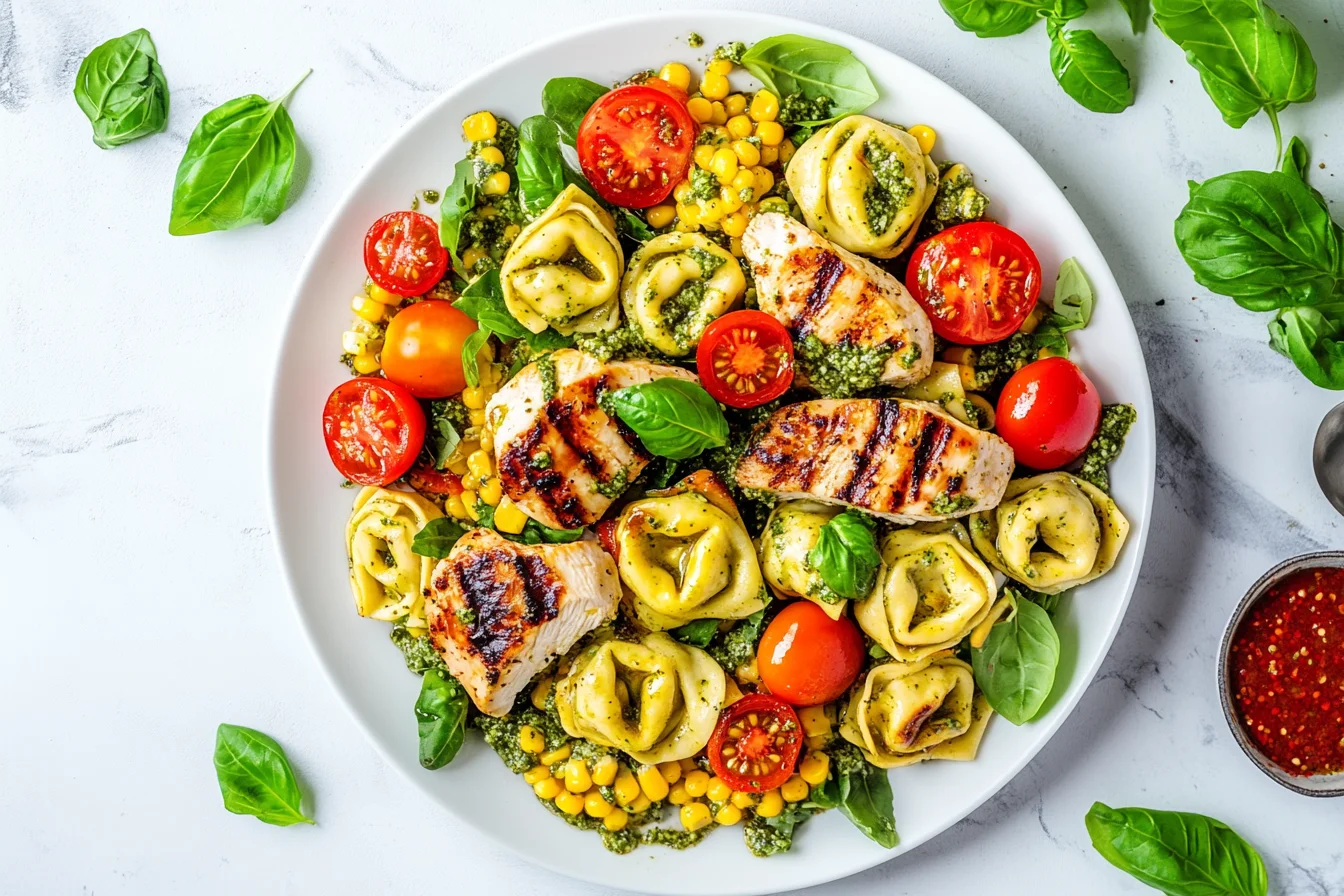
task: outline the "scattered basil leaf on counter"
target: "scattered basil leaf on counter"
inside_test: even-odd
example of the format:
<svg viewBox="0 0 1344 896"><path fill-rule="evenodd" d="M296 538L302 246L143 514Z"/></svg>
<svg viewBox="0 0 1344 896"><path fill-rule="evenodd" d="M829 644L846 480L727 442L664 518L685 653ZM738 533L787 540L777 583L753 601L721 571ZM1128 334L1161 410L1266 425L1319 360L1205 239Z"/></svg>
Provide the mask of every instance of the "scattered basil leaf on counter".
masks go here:
<svg viewBox="0 0 1344 896"><path fill-rule="evenodd" d="M94 48L82 61L75 78L74 97L92 125L94 143L105 150L166 129L169 105L169 93L165 74L158 61L156 49L148 30L138 29L125 35L107 41Z"/></svg>
<svg viewBox="0 0 1344 896"><path fill-rule="evenodd" d="M419 736L419 760L424 768L433 770L447 765L455 756L464 742L467 717L468 698L465 689L453 678L443 676L438 670L430 669L424 672L421 691L414 708Z"/></svg>
<svg viewBox="0 0 1344 896"><path fill-rule="evenodd" d="M811 121L801 120L790 122L797 125L823 124L864 110L878 100L879 94L866 67L849 49L818 39L789 34L770 37L756 43L743 55L741 64L782 100L792 94L802 94L806 99L828 98L831 102L831 115L823 120Z"/></svg>
<svg viewBox="0 0 1344 896"><path fill-rule="evenodd" d="M876 541L876 523L861 512L850 510L835 516L821 527L816 543L807 555L807 563L818 572L826 586L841 598L858 600L868 596L872 589L882 560Z"/></svg>
<svg viewBox="0 0 1344 896"><path fill-rule="evenodd" d="M563 141L571 146L575 145L578 128L583 118L594 102L610 90L606 87L587 79L575 77L551 78L543 87L541 103L544 116L555 124Z"/></svg>
<svg viewBox="0 0 1344 896"><path fill-rule="evenodd" d="M1053 686L1060 656L1060 641L1050 617L1044 608L1019 596L1014 613L1006 620L993 625L982 648L972 648L972 663L975 680L993 709L1015 725L1022 725L1034 718L1046 701Z"/></svg>
<svg viewBox="0 0 1344 896"><path fill-rule="evenodd" d="M1024 32L1040 19L1054 11L1053 3L1033 0L940 0L942 8L961 30L972 32L978 37L989 38L1011 36Z"/></svg>
<svg viewBox="0 0 1344 896"><path fill-rule="evenodd" d="M1201 814L1134 808L1113 808L1096 801L1084 819L1093 846L1107 861L1136 879L1171 896L1267 896L1268 880L1264 863L1255 849L1226 824Z"/></svg>
<svg viewBox="0 0 1344 896"><path fill-rule="evenodd" d="M440 242L449 251L453 269L460 271L463 267L458 251L461 241L461 232L467 216L475 207L477 186L475 180L473 159L464 157L455 164L453 179L443 193L440 206Z"/></svg>
<svg viewBox="0 0 1344 896"><path fill-rule="evenodd" d="M283 749L277 742L262 732L249 728L221 723L217 730L214 763L225 807L229 812L254 816L268 824L286 827L297 823L316 824L301 812L302 795L293 771Z"/></svg>
<svg viewBox="0 0 1344 896"><path fill-rule="evenodd" d="M633 430L649 453L675 460L691 458L710 448L726 446L729 437L728 424L717 402L698 384L677 378L661 378L648 383L616 390L602 395L603 409L612 413Z"/></svg>
<svg viewBox="0 0 1344 896"><path fill-rule="evenodd" d="M1328 208L1327 202L1322 194L1309 184L1308 178L1310 155L1305 143L1298 136L1293 136L1285 150L1280 166L1280 171L1287 175L1295 177L1303 182L1323 208Z"/></svg>
<svg viewBox="0 0 1344 896"><path fill-rule="evenodd" d="M1335 390L1344 390L1344 303L1310 307L1293 307L1280 310L1268 324L1271 346L1291 359L1307 379L1319 387Z"/></svg>
<svg viewBox="0 0 1344 896"><path fill-rule="evenodd" d="M520 203L530 219L540 215L566 187L565 171L566 166L560 150L560 135L555 123L541 114L523 120L519 128L519 148L516 168Z"/></svg>
<svg viewBox="0 0 1344 896"><path fill-rule="evenodd" d="M1067 94L1088 110L1103 113L1119 113L1134 103L1134 92L1128 71L1114 54L1108 45L1091 30L1083 29L1064 30L1058 20L1050 19L1049 28L1051 43L1051 67L1057 81Z"/></svg>
<svg viewBox="0 0 1344 896"><path fill-rule="evenodd" d="M442 559L448 556L451 550L457 542L469 529L460 522L448 517L441 517L429 521L413 538L411 548L413 553L435 559Z"/></svg>
<svg viewBox="0 0 1344 896"><path fill-rule="evenodd" d="M1125 10L1129 18L1132 32L1136 35L1140 34L1145 29L1151 10L1151 0L1120 0L1120 4Z"/></svg>
<svg viewBox="0 0 1344 896"><path fill-rule="evenodd" d="M677 641L701 648L707 647L719 630L720 619L698 619L672 630L670 633Z"/></svg>
<svg viewBox="0 0 1344 896"><path fill-rule="evenodd" d="M484 328L480 328L468 335L464 342L462 350L462 361L464 376L468 386L475 387L479 386L479 354L485 347L489 339L490 331Z"/></svg>
<svg viewBox="0 0 1344 896"><path fill-rule="evenodd" d="M287 93L271 102L255 94L234 99L208 112L193 131L176 174L169 227L171 235L189 235L231 229L250 224L270 224L283 212L289 195L297 152L297 139L293 123L284 105L312 70L307 71Z"/></svg>

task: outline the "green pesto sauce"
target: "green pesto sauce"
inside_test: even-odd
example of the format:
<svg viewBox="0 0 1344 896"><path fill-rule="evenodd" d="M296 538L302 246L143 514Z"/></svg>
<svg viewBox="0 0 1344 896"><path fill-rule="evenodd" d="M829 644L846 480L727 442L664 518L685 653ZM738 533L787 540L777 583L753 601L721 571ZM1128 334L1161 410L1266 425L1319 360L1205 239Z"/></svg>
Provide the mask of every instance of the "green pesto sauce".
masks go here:
<svg viewBox="0 0 1344 896"><path fill-rule="evenodd" d="M497 132L494 138L473 143L466 157L473 161L473 176L477 186L476 207L463 218L459 255L473 248L479 249L485 254L470 270L458 272L464 275L477 276L499 265L512 242L503 234L511 224L521 226L527 222L518 197L517 177L513 176L518 150L518 131L512 123L502 118L497 118ZM511 184L509 192L499 196L487 196L479 188L486 178L500 170L511 172ZM498 148L505 158L504 165L491 164L480 157L481 150L492 146Z"/></svg>
<svg viewBox="0 0 1344 896"><path fill-rule="evenodd" d="M698 32L690 32L687 37L687 44L693 48L701 48L704 44L704 39Z"/></svg>
<svg viewBox="0 0 1344 896"><path fill-rule="evenodd" d="M990 199L975 186L972 173L965 165L954 163L940 163L939 168L941 178L932 204L923 219L918 237L922 240L952 226L984 219Z"/></svg>
<svg viewBox="0 0 1344 896"><path fill-rule="evenodd" d="M593 487L598 494L613 500L625 492L629 483L628 469L622 468L608 481L595 483Z"/></svg>
<svg viewBox="0 0 1344 896"><path fill-rule="evenodd" d="M719 194L719 182L714 172L696 166L691 169L689 180L691 187L687 200L708 200L716 198Z"/></svg>
<svg viewBox="0 0 1344 896"><path fill-rule="evenodd" d="M935 497L931 504L933 512L942 515L949 515L959 513L967 510L975 504L975 499L967 495L951 496L945 493L941 493Z"/></svg>
<svg viewBox="0 0 1344 896"><path fill-rule="evenodd" d="M519 775L537 765L537 758L535 754L528 753L519 746L518 737L519 730L525 725L530 725L543 733L547 750L554 750L569 740L555 715L542 712L529 705L523 709L516 709L500 719L479 714L473 723L483 732L486 743L494 750L509 769Z"/></svg>
<svg viewBox="0 0 1344 896"><path fill-rule="evenodd" d="M575 347L605 362L612 360L645 359L663 362L672 360L649 348L638 331L627 322L615 330L592 334L574 334Z"/></svg>
<svg viewBox="0 0 1344 896"><path fill-rule="evenodd" d="M780 109L778 120L786 126L805 121L824 121L831 117L831 111L835 105L830 96L820 95L810 98L799 92L794 92L780 99Z"/></svg>
<svg viewBox="0 0 1344 896"><path fill-rule="evenodd" d="M885 233L893 224L897 215L908 206L914 194L915 186L913 179L907 175L904 163L896 153L874 139L864 143L864 155L874 180L865 190L864 201L868 228L875 235Z"/></svg>
<svg viewBox="0 0 1344 896"><path fill-rule="evenodd" d="M741 41L734 41L719 46L714 50L713 58L718 59L728 59L740 65L747 50L746 44Z"/></svg>
<svg viewBox="0 0 1344 896"><path fill-rule="evenodd" d="M1001 385L1015 372L1037 358L1037 347L1033 335L1019 332L999 342L982 346L976 350L974 366L976 387L981 390Z"/></svg>
<svg viewBox="0 0 1344 896"><path fill-rule="evenodd" d="M780 814L771 818L766 818L753 813L744 826L744 842L753 855L764 858L790 850L797 827L813 815L816 810L803 808L799 805L791 805Z"/></svg>
<svg viewBox="0 0 1344 896"><path fill-rule="evenodd" d="M891 346L867 347L846 344L828 345L823 343L810 333L794 345L799 368L807 378L809 386L828 398L848 398L877 386L887 361L895 351Z"/></svg>
<svg viewBox="0 0 1344 896"><path fill-rule="evenodd" d="M408 670L421 675L430 670L435 670L445 675L449 674L446 665L427 637L419 637L412 635L403 623L394 623L389 637L402 653Z"/></svg>
<svg viewBox="0 0 1344 896"><path fill-rule="evenodd" d="M1119 455L1129 431L1138 416L1135 408L1127 403L1104 406L1097 433L1082 456L1082 462L1076 476L1109 493L1110 485L1108 466Z"/></svg>
<svg viewBox="0 0 1344 896"><path fill-rule="evenodd" d="M542 383L543 400L548 402L556 396L558 389L557 376L552 354L546 354L535 360L535 364Z"/></svg>

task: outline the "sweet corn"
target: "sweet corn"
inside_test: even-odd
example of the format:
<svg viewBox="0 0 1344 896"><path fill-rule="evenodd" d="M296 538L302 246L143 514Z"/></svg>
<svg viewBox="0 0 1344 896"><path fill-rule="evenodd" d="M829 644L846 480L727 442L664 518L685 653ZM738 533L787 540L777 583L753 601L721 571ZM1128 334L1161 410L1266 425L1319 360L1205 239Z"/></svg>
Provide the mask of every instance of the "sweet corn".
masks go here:
<svg viewBox="0 0 1344 896"><path fill-rule="evenodd" d="M696 798L701 797L706 795L710 779L710 775L702 770L697 769L686 773L684 780L684 784L686 791L691 797Z"/></svg>
<svg viewBox="0 0 1344 896"><path fill-rule="evenodd" d="M777 146L767 146L763 145L761 149L761 165L772 165L778 162L779 150Z"/></svg>
<svg viewBox="0 0 1344 896"><path fill-rule="evenodd" d="M679 781L670 786L667 798L668 802L675 806L680 806L685 804L691 800L691 796L687 791L683 782Z"/></svg>
<svg viewBox="0 0 1344 896"><path fill-rule="evenodd" d="M687 104L687 109L694 120L698 123L710 122L713 112L711 101L703 97L694 97L689 100Z"/></svg>
<svg viewBox="0 0 1344 896"><path fill-rule="evenodd" d="M788 214L788 203L782 197L769 197L760 201L757 209L759 213L774 212L784 214Z"/></svg>
<svg viewBox="0 0 1344 896"><path fill-rule="evenodd" d="M616 775L613 786L617 801L623 806L630 806L642 795L639 783L634 774L627 767L621 766Z"/></svg>
<svg viewBox="0 0 1344 896"><path fill-rule="evenodd" d="M731 73L734 65L731 59L723 58L718 58L710 61L706 66L706 72L725 76Z"/></svg>
<svg viewBox="0 0 1344 896"><path fill-rule="evenodd" d="M731 787L718 776L714 776L709 780L705 795L710 801L718 803L725 802L731 797L732 793Z"/></svg>
<svg viewBox="0 0 1344 896"><path fill-rule="evenodd" d="M538 765L524 773L523 777L526 783L530 785L534 785L542 781L553 777L549 768L543 765ZM522 741L521 732L520 730L520 742ZM536 752L529 749L528 752Z"/></svg>
<svg viewBox="0 0 1344 896"><path fill-rule="evenodd" d="M746 140L737 140L732 144L732 148L741 166L749 168L758 165L760 161L760 150L752 143Z"/></svg>
<svg viewBox="0 0 1344 896"><path fill-rule="evenodd" d="M365 322L359 321L349 330L345 331L342 335L342 349L351 354L373 354L381 350L383 342L381 338L373 335L376 331Z"/></svg>
<svg viewBox="0 0 1344 896"><path fill-rule="evenodd" d="M807 782L799 775L795 774L786 781L780 788L781 795L786 802L798 802L807 798L810 789Z"/></svg>
<svg viewBox="0 0 1344 896"><path fill-rule="evenodd" d="M660 772L657 766L640 766L636 776L643 794L653 801L660 801L668 797L669 783Z"/></svg>
<svg viewBox="0 0 1344 896"><path fill-rule="evenodd" d="M386 305L397 306L402 302L403 297L382 288L375 284L370 284L367 289L368 297L382 304Z"/></svg>
<svg viewBox="0 0 1344 896"><path fill-rule="evenodd" d="M555 797L555 806L568 815L575 816L583 812L585 805L585 800L582 795L570 792L563 792Z"/></svg>
<svg viewBox="0 0 1344 896"><path fill-rule="evenodd" d="M571 758L565 767L564 776L566 789L573 793L583 794L592 787L592 780L588 767L581 759Z"/></svg>
<svg viewBox="0 0 1344 896"><path fill-rule="evenodd" d="M730 237L730 250L731 254L738 258L743 257L742 241L740 237ZM740 669L744 667L739 667Z"/></svg>
<svg viewBox="0 0 1344 896"><path fill-rule="evenodd" d="M450 516L456 519L464 519L466 516L466 510L461 498L459 495L453 495L445 500L445 512Z"/></svg>
<svg viewBox="0 0 1344 896"><path fill-rule="evenodd" d="M747 116L740 114L730 116L726 123L726 128L730 136L737 139L745 138L751 135L753 128L752 122ZM726 105L724 110L727 111Z"/></svg>
<svg viewBox="0 0 1344 896"><path fill-rule="evenodd" d="M375 355L367 353L364 353L355 355L351 363L356 373L363 375L367 375L375 373L380 369L380 363Z"/></svg>
<svg viewBox="0 0 1344 896"><path fill-rule="evenodd" d="M932 150L936 142L937 135L934 129L926 125L916 125L909 128L909 132L911 136L915 137L922 153L928 155Z"/></svg>
<svg viewBox="0 0 1344 896"><path fill-rule="evenodd" d="M705 803L698 801L693 801L682 806L680 810L680 819L684 829L689 832L693 832L705 827L712 821L710 810Z"/></svg>
<svg viewBox="0 0 1344 896"><path fill-rule="evenodd" d="M600 758L593 765L591 772L593 783L599 786L608 786L613 784L617 775L619 764L615 757L608 755Z"/></svg>
<svg viewBox="0 0 1344 896"><path fill-rule="evenodd" d="M476 492L470 489L464 489L460 496L462 502L468 519L475 521L478 517L478 513L476 508L477 502L477 496Z"/></svg>
<svg viewBox="0 0 1344 896"><path fill-rule="evenodd" d="M571 755L572 749L568 743L558 748L543 754L539 757L542 765L553 766L568 759Z"/></svg>
<svg viewBox="0 0 1344 896"><path fill-rule="evenodd" d="M584 812L592 818L603 818L612 812L614 807L607 801L597 789L593 788L586 793L584 800Z"/></svg>
<svg viewBox="0 0 1344 896"><path fill-rule="evenodd" d="M642 791L629 806L628 811L633 814L637 814L642 813L649 809L652 804L652 800L645 794Z"/></svg>
<svg viewBox="0 0 1344 896"><path fill-rule="evenodd" d="M729 802L719 808L718 812L714 815L714 819L718 824L728 826L737 824L742 820L743 814L742 810Z"/></svg>
<svg viewBox="0 0 1344 896"><path fill-rule="evenodd" d="M698 766L693 758L684 758L678 761L683 772L687 772L695 770Z"/></svg>
<svg viewBox="0 0 1344 896"><path fill-rule="evenodd" d="M674 230L681 233L688 233L693 232L699 229L698 223L693 223L681 220L678 220L674 226Z"/></svg>
<svg viewBox="0 0 1344 896"><path fill-rule="evenodd" d="M682 768L679 762L675 761L666 761L657 765L658 770L668 784L676 783L681 777L682 773Z"/></svg>
<svg viewBox="0 0 1344 896"><path fill-rule="evenodd" d="M779 160L781 164L787 164L795 152L795 145L789 140L783 140L779 145Z"/></svg>
<svg viewBox="0 0 1344 896"><path fill-rule="evenodd" d="M773 122L777 119L780 109L779 100L770 90L760 90L753 96L748 109L748 114L751 119L757 122Z"/></svg>
<svg viewBox="0 0 1344 896"><path fill-rule="evenodd" d="M489 165L504 166L505 158L501 150L494 146L486 146L478 153L478 157Z"/></svg>
<svg viewBox="0 0 1344 896"><path fill-rule="evenodd" d="M739 191L733 188L731 184L720 187L719 203L726 216L736 212L743 207L744 203L740 196Z"/></svg>
<svg viewBox="0 0 1344 896"><path fill-rule="evenodd" d="M739 93L730 95L724 99L725 110L730 117L743 114L747 107L748 101L745 95Z"/></svg>
<svg viewBox="0 0 1344 896"><path fill-rule="evenodd" d="M690 195L691 189L690 181L684 180L677 184L673 191L673 198L679 204L684 203Z"/></svg>
<svg viewBox="0 0 1344 896"><path fill-rule="evenodd" d="M563 790L563 786L560 780L553 777L548 777L532 785L534 792L541 799L551 800L562 794Z"/></svg>
<svg viewBox="0 0 1344 896"><path fill-rule="evenodd" d="M739 167L737 154L731 149L724 146L714 151L709 168L718 178L721 183L730 183L736 174Z"/></svg>
<svg viewBox="0 0 1344 896"><path fill-rule="evenodd" d="M539 754L545 751L545 740L543 734L536 727L525 725L519 729L518 739L520 748L526 752ZM535 783L534 780L527 783ZM540 769L546 766L539 766Z"/></svg>
<svg viewBox="0 0 1344 896"><path fill-rule="evenodd" d="M722 222L722 230L731 237L736 238L740 238L744 233L749 223L748 215L741 211L735 211L724 218Z"/></svg>
<svg viewBox="0 0 1344 896"><path fill-rule="evenodd" d="M487 253L481 248L473 246L462 253L462 262L464 267L468 270L472 270L481 259L485 258Z"/></svg>
<svg viewBox="0 0 1344 896"><path fill-rule="evenodd" d="M1045 318L1046 310L1044 304L1038 302L1023 321L1018 331L1030 334L1034 332Z"/></svg>
<svg viewBox="0 0 1344 896"><path fill-rule="evenodd" d="M471 453L467 461L469 470L474 474L481 477L489 476L493 471L493 465L489 455L483 450L477 450Z"/></svg>
<svg viewBox="0 0 1344 896"><path fill-rule="evenodd" d="M726 74L708 68L701 81L700 92L703 97L712 100L723 100L729 93L730 87Z"/></svg>
<svg viewBox="0 0 1344 896"><path fill-rule="evenodd" d="M497 135L497 121L494 115L488 111L481 111L470 115L464 119L462 124L464 135L468 141L475 142L492 139Z"/></svg>
<svg viewBox="0 0 1344 896"><path fill-rule="evenodd" d="M808 785L817 786L825 782L829 774L829 756L823 752L810 751L803 759L799 767L799 775Z"/></svg>
<svg viewBox="0 0 1344 896"><path fill-rule="evenodd" d="M748 792L733 792L730 798L730 803L740 809L745 809L756 805L758 801L758 795Z"/></svg>
<svg viewBox="0 0 1344 896"><path fill-rule="evenodd" d="M716 150L714 146L707 144L703 144L696 147L693 153L693 158L697 166L703 169L709 170L715 154Z"/></svg>
<svg viewBox="0 0 1344 896"><path fill-rule="evenodd" d="M722 218L725 213L722 203L717 197L706 201L701 204L699 215L701 222L706 225L716 225Z"/></svg>
<svg viewBox="0 0 1344 896"><path fill-rule="evenodd" d="M725 125L728 117L726 110L721 102L714 101L711 106L711 117L710 121L717 126L721 126Z"/></svg>
<svg viewBox="0 0 1344 896"><path fill-rule="evenodd" d="M469 424L472 426L482 426L485 422L485 411L482 409L470 409L468 412ZM490 369L488 366L482 369Z"/></svg>
<svg viewBox="0 0 1344 896"><path fill-rule="evenodd" d="M351 310L360 318L371 323L378 323L382 321L389 311L388 306L363 295L357 295L351 299Z"/></svg>
<svg viewBox="0 0 1344 896"><path fill-rule="evenodd" d="M501 503L503 496L502 485L500 479L496 477L491 477L482 485L478 494L483 502L493 507L497 506Z"/></svg>
<svg viewBox="0 0 1344 896"><path fill-rule="evenodd" d="M700 210L698 206L694 204L679 204L676 208L677 217L679 222L688 226L693 230L700 222Z"/></svg>
<svg viewBox="0 0 1344 896"><path fill-rule="evenodd" d="M521 227L516 224L511 224L506 226L503 232L503 238L510 243L521 233Z"/></svg>
<svg viewBox="0 0 1344 896"><path fill-rule="evenodd" d="M819 705L801 708L797 711L800 724L805 735L814 736L829 733L831 729L831 723L826 715L824 706Z"/></svg>
<svg viewBox="0 0 1344 896"><path fill-rule="evenodd" d="M780 146L784 138L784 128L776 121L761 121L756 124L755 133L765 146Z"/></svg>
<svg viewBox="0 0 1344 896"><path fill-rule="evenodd" d="M731 185L733 189L739 192L746 189L754 189L756 184L756 178L754 172L758 169L739 169L733 180Z"/></svg>
<svg viewBox="0 0 1344 896"><path fill-rule="evenodd" d="M548 676L538 680L533 687L531 694L531 702L534 708L545 711L546 704L553 682L552 678Z"/></svg>
<svg viewBox="0 0 1344 896"><path fill-rule="evenodd" d="M505 171L497 171L487 177L482 185L482 192L486 195L502 195L508 192L510 185L510 175Z"/></svg>
<svg viewBox="0 0 1344 896"><path fill-rule="evenodd" d="M774 186L775 180L773 173L763 166L759 165L751 169L754 181L753 185L758 195L762 196L769 192Z"/></svg>
<svg viewBox="0 0 1344 896"><path fill-rule="evenodd" d="M689 68L683 64L676 62L669 62L660 69L658 77L684 91L689 91L691 76Z"/></svg>
<svg viewBox="0 0 1344 896"><path fill-rule="evenodd" d="M626 827L628 820L628 814L624 810L617 808L613 808L603 819L603 825L607 831L618 832L622 830Z"/></svg>
<svg viewBox="0 0 1344 896"><path fill-rule="evenodd" d="M768 818L777 816L783 811L784 801L778 789L773 789L761 795L756 811L759 816Z"/></svg>
<svg viewBox="0 0 1344 896"><path fill-rule="evenodd" d="M675 208L667 205L657 205L648 209L645 214L646 220L649 226L655 229L661 229L671 224L675 216Z"/></svg>

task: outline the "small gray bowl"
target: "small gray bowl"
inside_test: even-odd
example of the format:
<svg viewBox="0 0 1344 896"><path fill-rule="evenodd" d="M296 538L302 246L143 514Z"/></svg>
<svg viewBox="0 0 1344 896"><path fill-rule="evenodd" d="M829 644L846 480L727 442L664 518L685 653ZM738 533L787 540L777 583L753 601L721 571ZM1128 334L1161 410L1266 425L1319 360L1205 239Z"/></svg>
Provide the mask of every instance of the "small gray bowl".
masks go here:
<svg viewBox="0 0 1344 896"><path fill-rule="evenodd" d="M1232 641L1241 623L1253 605L1272 587L1291 574L1307 569L1322 567L1344 568L1344 551L1325 551L1301 555L1281 562L1269 570L1255 582L1234 610L1223 635L1219 651L1218 682L1223 712L1234 739L1245 754L1259 769L1281 786L1300 794L1313 797L1344 797L1344 773L1306 777L1289 775L1265 755L1245 729L1236 709L1234 697L1235 684L1229 666Z"/></svg>

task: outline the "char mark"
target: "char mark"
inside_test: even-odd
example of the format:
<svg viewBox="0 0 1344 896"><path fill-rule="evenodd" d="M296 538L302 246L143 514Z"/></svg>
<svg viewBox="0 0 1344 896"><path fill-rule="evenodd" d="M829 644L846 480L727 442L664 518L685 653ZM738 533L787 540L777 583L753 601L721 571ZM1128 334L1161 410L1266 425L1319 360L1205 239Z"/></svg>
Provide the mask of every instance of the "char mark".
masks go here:
<svg viewBox="0 0 1344 896"><path fill-rule="evenodd" d="M530 625L537 625L552 620L558 615L563 589L563 585L546 563L539 557L530 554L517 556L513 562L522 582L524 601L524 620Z"/></svg>
<svg viewBox="0 0 1344 896"><path fill-rule="evenodd" d="M454 565L464 606L475 614L473 620L461 627L472 652L481 658L487 678L491 684L497 683L503 668L522 640L522 632L518 622L519 610L510 594L514 578L505 571L515 571L513 554L502 550L491 550L468 556ZM519 582L525 588L526 579Z"/></svg>
<svg viewBox="0 0 1344 896"><path fill-rule="evenodd" d="M877 420L864 448L856 454L850 479L837 495L840 499L850 503L866 505L869 494L876 485L876 476L881 466L880 459L885 457L895 434L901 415L901 405L895 401L880 401L878 407Z"/></svg>
<svg viewBox="0 0 1344 896"><path fill-rule="evenodd" d="M907 501L911 503L918 501L925 478L943 455L952 429L948 423L936 415L928 414L920 432L913 454L907 489Z"/></svg>
<svg viewBox="0 0 1344 896"><path fill-rule="evenodd" d="M816 260L816 267L812 286L806 297L804 306L793 322L793 328L799 336L805 335L810 329L810 322L825 305L847 267L846 263L836 253L825 251L819 254Z"/></svg>
<svg viewBox="0 0 1344 896"><path fill-rule="evenodd" d="M552 399L546 406L545 415L560 437L571 449L589 474L600 481L604 478L605 468L603 461L594 451L594 441L585 419L596 406L596 398L591 393L592 387L591 382L574 386L588 385L589 395L568 395Z"/></svg>
<svg viewBox="0 0 1344 896"><path fill-rule="evenodd" d="M514 484L518 490L533 492L551 511L558 521L566 528L576 528L588 523L582 502L574 492L570 480L553 467L543 470L534 467L533 460L538 448L543 447L547 422L538 422L520 435L501 455L497 464L501 480L507 484Z"/></svg>

